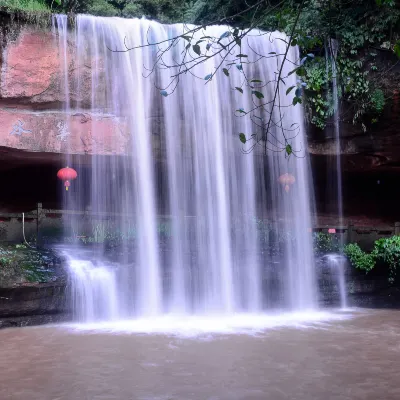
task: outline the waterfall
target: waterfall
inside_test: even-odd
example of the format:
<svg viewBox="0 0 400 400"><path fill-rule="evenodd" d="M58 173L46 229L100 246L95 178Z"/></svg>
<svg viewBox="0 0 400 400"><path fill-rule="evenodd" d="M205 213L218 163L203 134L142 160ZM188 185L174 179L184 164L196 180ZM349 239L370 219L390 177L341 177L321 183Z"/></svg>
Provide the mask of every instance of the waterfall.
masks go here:
<svg viewBox="0 0 400 400"><path fill-rule="evenodd" d="M78 15L74 29L66 35L66 16L55 16L53 20L61 52L67 45L73 48L73 76L64 68L66 94L75 93L75 102L66 99L66 114L89 113L84 123L88 132L96 129L96 119L111 121L121 129L112 129L91 142L89 150L90 158L71 158L79 175L69 193L64 195L66 209L89 209L96 259L109 258L106 242L97 236L100 229L104 238L114 235L121 238L118 254L118 267L111 270L104 261L98 274L94 272L97 267L78 258L79 252L70 257L73 292L82 309L101 307L111 311L102 313L97 309L80 313L90 319L103 318L121 319L162 315L166 313L230 315L234 313L259 313L274 309L290 311L313 309L317 303L315 270L310 229L311 225L310 211L313 194L309 181L310 167L305 151L307 145L303 125L303 114L300 106L285 108L282 118L285 127L298 126L300 131L289 142L299 155L286 158L284 153L271 152L266 156L256 149L248 154L243 154L238 132L251 134L255 128L249 118L236 117L233 112L239 108L250 109L253 100L250 93L239 93L232 88L240 85L242 77L234 67L228 79L221 71L208 83L189 74L182 75L178 87L166 97L160 95L160 89L168 85L172 71L160 69L145 77L157 56L158 46L148 46L138 50L114 52L109 49L122 49L152 42L161 42L182 33L186 27L180 24L167 26L143 19L106 18ZM251 54L286 53L285 35L276 32L271 35L251 35L242 44L242 52ZM247 74L265 82L274 81L283 56L269 60L265 58L245 66ZM194 74L203 78L215 70L221 60L215 57L195 67ZM297 47L291 47L282 73L286 77L299 57ZM172 63L185 47L183 42L165 53L164 64ZM123 154L108 154L106 146L111 140L124 142ZM286 172L295 176L295 182L287 192L277 179ZM97 233L93 235L94 218L101 213L113 213L113 219L99 222ZM223 26L207 27L207 34L219 37L228 29ZM295 74L290 74L279 93L296 84ZM274 242L280 249L279 261L269 251ZM71 223L76 234L83 221L76 217ZM109 295L104 293L104 279L110 279ZM281 104L291 104L292 98L281 95ZM273 98L273 84L265 92L265 97ZM102 301L93 301L93 292L104 296ZM169 233L163 236L164 227ZM90 92L90 101L85 100Z"/></svg>
<svg viewBox="0 0 400 400"><path fill-rule="evenodd" d="M116 277L112 266L104 264L96 265L92 259L87 259L87 255L80 251L78 255L71 256L66 250L62 253L67 259L69 267L71 282L71 295L73 302L73 309L75 318L79 321L89 322L117 320L119 312Z"/></svg>
<svg viewBox="0 0 400 400"><path fill-rule="evenodd" d="M328 254L326 257L329 270L330 270L331 276L335 278L337 282L338 289L341 309L347 309L347 296L345 274L345 268L347 261L346 257L340 254Z"/></svg>
<svg viewBox="0 0 400 400"><path fill-rule="evenodd" d="M329 198L334 199L335 208L332 210L337 216L339 227L344 227L343 212L342 175L341 156L340 116L339 97L336 59L338 50L338 42L331 38L325 48L326 54L327 78L329 83L329 63L332 76L332 90L333 112L333 116L334 134L333 138L335 145L335 153L333 162L328 163L328 181L330 186L327 191ZM330 263L336 267L336 273L340 274L339 281L339 285L341 289L341 304L344 309L347 304L347 295L345 290L344 261L338 254L331 259ZM339 241L342 248L344 244L343 239L343 234L339 234Z"/></svg>

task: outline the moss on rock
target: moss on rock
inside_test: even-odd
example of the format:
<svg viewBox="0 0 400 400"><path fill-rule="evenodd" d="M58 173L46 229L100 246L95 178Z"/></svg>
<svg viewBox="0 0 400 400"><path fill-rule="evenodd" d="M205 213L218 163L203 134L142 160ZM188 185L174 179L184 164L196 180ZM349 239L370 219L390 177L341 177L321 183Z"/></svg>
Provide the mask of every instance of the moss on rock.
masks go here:
<svg viewBox="0 0 400 400"><path fill-rule="evenodd" d="M51 282L56 280L63 276L63 272L61 266L61 260L53 251L48 249L44 250L38 250L27 246L23 244L15 245L0 245L0 287L9 287L26 283L38 283Z"/></svg>

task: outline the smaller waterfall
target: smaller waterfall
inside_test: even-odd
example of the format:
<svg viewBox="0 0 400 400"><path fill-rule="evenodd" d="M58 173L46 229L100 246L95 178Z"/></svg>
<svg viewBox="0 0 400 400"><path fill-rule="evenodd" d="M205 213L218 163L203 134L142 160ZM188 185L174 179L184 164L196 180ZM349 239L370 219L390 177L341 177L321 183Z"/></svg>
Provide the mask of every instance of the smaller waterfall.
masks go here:
<svg viewBox="0 0 400 400"><path fill-rule="evenodd" d="M336 278L337 282L340 299L340 305L342 309L347 309L347 297L345 275L345 267L347 260L345 257L339 254L328 254L326 257L328 266L331 272L331 275Z"/></svg>
<svg viewBox="0 0 400 400"><path fill-rule="evenodd" d="M331 40L331 47L332 57L331 65L332 71L333 93L334 121L334 126L336 149L336 171L337 205L338 209L339 225L342 226L343 224L343 205L342 182L341 150L340 123L340 115L339 98L338 85L336 61L338 49L338 44L336 40Z"/></svg>
<svg viewBox="0 0 400 400"><path fill-rule="evenodd" d="M63 255L67 258L67 265L71 282L73 305L76 321L94 322L116 320L120 318L119 311L116 273L111 266L101 263L87 259L87 254L78 254L74 256L69 255L72 253L76 254L76 248L72 251L63 251Z"/></svg>

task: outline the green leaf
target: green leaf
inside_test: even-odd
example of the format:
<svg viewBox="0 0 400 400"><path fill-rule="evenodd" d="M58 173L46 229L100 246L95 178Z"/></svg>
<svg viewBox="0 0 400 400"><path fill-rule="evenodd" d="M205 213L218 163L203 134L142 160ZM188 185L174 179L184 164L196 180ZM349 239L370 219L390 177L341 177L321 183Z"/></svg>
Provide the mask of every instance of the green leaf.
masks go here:
<svg viewBox="0 0 400 400"><path fill-rule="evenodd" d="M305 70L303 67L299 67L296 72L298 76L304 76L306 75L306 71Z"/></svg>
<svg viewBox="0 0 400 400"><path fill-rule="evenodd" d="M398 40L394 46L394 51L398 58L400 58L400 40Z"/></svg>
<svg viewBox="0 0 400 400"><path fill-rule="evenodd" d="M246 143L246 137L244 133L240 133L239 136L240 141L244 144Z"/></svg>
<svg viewBox="0 0 400 400"><path fill-rule="evenodd" d="M246 113L243 108L239 108L241 109L237 109L236 112L240 113L244 113L245 114Z"/></svg>
<svg viewBox="0 0 400 400"><path fill-rule="evenodd" d="M241 93L243 93L243 89L239 87L235 87L235 89L239 91Z"/></svg>
<svg viewBox="0 0 400 400"><path fill-rule="evenodd" d="M286 92L286 95L288 95L295 87L296 86L292 86L288 88Z"/></svg>
<svg viewBox="0 0 400 400"><path fill-rule="evenodd" d="M205 80L210 80L212 78L212 74L209 74L205 76L204 79Z"/></svg>
<svg viewBox="0 0 400 400"><path fill-rule="evenodd" d="M258 91L252 91L253 96L254 95L259 99L265 98L264 97L263 93L262 93Z"/></svg>
<svg viewBox="0 0 400 400"><path fill-rule="evenodd" d="M262 81L257 79L253 79L251 80L250 81L250 82L255 83L261 83Z"/></svg>
<svg viewBox="0 0 400 400"><path fill-rule="evenodd" d="M275 55L277 53L275 52L270 52L267 54Z"/></svg>
<svg viewBox="0 0 400 400"><path fill-rule="evenodd" d="M287 144L285 148L286 154L289 156L293 153L292 146L289 144Z"/></svg>
<svg viewBox="0 0 400 400"><path fill-rule="evenodd" d="M223 69L223 73L227 76L229 76L229 72L228 69L224 68Z"/></svg>
<svg viewBox="0 0 400 400"><path fill-rule="evenodd" d="M181 35L181 37L190 42L192 38L188 36L183 35L182 37Z"/></svg>
<svg viewBox="0 0 400 400"><path fill-rule="evenodd" d="M189 44L187 44L185 48L186 48L187 51L191 46L190 42Z"/></svg>
<svg viewBox="0 0 400 400"><path fill-rule="evenodd" d="M61 6L61 0L54 0L55 3L59 6Z"/></svg>
<svg viewBox="0 0 400 400"><path fill-rule="evenodd" d="M295 69L289 72L288 75L289 76L296 72L298 69L299 68L295 68Z"/></svg>
<svg viewBox="0 0 400 400"><path fill-rule="evenodd" d="M291 42L291 46L296 46L297 44L297 40L295 39L294 38Z"/></svg>
<svg viewBox="0 0 400 400"><path fill-rule="evenodd" d="M243 54L238 54L237 57L239 57L243 58L248 57L247 55Z"/></svg>
<svg viewBox="0 0 400 400"><path fill-rule="evenodd" d="M294 97L292 105L293 104L294 106L299 103L300 104L302 103L302 99L298 97Z"/></svg>
<svg viewBox="0 0 400 400"><path fill-rule="evenodd" d="M193 50L196 54L201 55L201 50L199 45L195 44L194 46L193 44Z"/></svg>
<svg viewBox="0 0 400 400"><path fill-rule="evenodd" d="M241 38L235 38L235 41L238 46L241 46Z"/></svg>

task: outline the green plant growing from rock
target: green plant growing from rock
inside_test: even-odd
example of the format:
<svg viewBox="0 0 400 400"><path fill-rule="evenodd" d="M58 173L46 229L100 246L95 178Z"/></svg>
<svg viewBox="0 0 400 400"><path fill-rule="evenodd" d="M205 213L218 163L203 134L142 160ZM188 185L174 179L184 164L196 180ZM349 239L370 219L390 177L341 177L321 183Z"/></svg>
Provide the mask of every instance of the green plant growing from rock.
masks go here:
<svg viewBox="0 0 400 400"><path fill-rule="evenodd" d="M376 263L376 258L374 253L369 254L361 249L358 244L352 243L344 246L344 253L348 258L351 264L356 268L364 271L367 273L371 271L375 267Z"/></svg>
<svg viewBox="0 0 400 400"><path fill-rule="evenodd" d="M358 244L349 244L344 247L344 253L348 258L351 264L358 269L364 270L367 273L374 269L377 263L381 263L388 268L388 279L391 284L395 283L397 271L400 265L400 236L395 236L388 238L382 238L374 242L374 249L370 252L366 252L361 249Z"/></svg>
<svg viewBox="0 0 400 400"><path fill-rule="evenodd" d="M392 283L394 282L396 277L397 269L400 265L400 236L392 236L394 237L380 239L375 242L375 246L373 252L376 259L381 261L386 264L389 268L389 282Z"/></svg>
<svg viewBox="0 0 400 400"><path fill-rule="evenodd" d="M16 284L31 283L41 283L51 281L54 277L54 269L57 257L53 252L48 250L44 251L29 248L23 244L17 244L15 245L0 245L0 285L5 288Z"/></svg>

